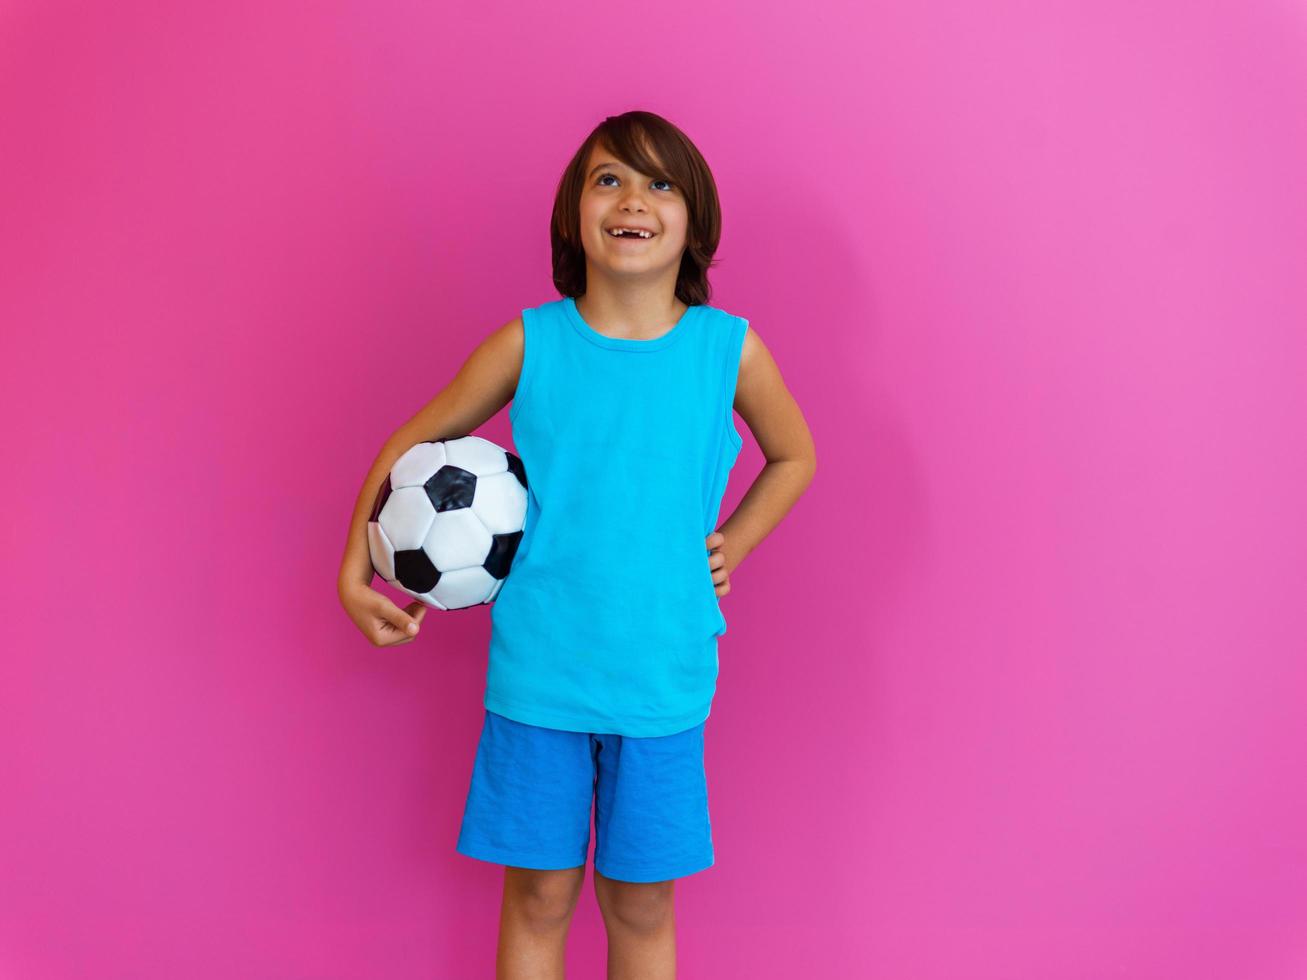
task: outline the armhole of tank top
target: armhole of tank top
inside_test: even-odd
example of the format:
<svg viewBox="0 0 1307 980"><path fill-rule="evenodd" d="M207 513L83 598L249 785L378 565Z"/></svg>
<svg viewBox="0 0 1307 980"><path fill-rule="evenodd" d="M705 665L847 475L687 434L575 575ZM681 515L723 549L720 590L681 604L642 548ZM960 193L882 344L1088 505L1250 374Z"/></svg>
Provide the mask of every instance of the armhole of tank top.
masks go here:
<svg viewBox="0 0 1307 980"><path fill-rule="evenodd" d="M517 383L509 410L510 422L515 420L525 400L525 396L529 390L534 358L534 345L533 336L535 329L533 322L535 314L532 309L522 309L521 314L523 325L523 355Z"/></svg>
<svg viewBox="0 0 1307 980"><path fill-rule="evenodd" d="M740 325L738 342L733 341L730 345L731 356L727 357L727 376L725 380L726 398L726 415L725 422L727 435L737 452L742 446L743 440L735 425L734 402L744 341L748 331L749 321L744 318L738 318Z"/></svg>

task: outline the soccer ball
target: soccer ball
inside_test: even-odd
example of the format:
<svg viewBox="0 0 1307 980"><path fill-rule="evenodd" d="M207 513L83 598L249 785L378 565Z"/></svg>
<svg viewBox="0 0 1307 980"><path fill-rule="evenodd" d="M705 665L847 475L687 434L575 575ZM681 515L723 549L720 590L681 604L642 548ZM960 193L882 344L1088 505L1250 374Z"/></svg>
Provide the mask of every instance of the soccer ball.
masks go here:
<svg viewBox="0 0 1307 980"><path fill-rule="evenodd" d="M500 591L522 538L527 508L528 480L520 457L487 440L472 436L416 444L399 457L379 489L368 523L369 550L374 570L388 583L433 608L449 611L492 602Z"/></svg>

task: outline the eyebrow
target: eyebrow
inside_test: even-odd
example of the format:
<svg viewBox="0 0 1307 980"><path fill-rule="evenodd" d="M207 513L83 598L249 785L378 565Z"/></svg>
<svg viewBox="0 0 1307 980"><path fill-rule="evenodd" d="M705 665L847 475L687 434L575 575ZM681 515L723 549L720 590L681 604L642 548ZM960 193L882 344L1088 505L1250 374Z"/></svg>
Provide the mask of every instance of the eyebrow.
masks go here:
<svg viewBox="0 0 1307 980"><path fill-rule="evenodd" d="M592 177L602 169L607 168L614 168L631 169L621 162L607 161L595 166L590 172L588 176Z"/></svg>
<svg viewBox="0 0 1307 980"><path fill-rule="evenodd" d="M597 165L592 169L587 177L589 179L596 175L599 171L606 168L613 169L622 169L631 170L632 168L619 161L606 161ZM663 178L653 178L656 179L665 179Z"/></svg>

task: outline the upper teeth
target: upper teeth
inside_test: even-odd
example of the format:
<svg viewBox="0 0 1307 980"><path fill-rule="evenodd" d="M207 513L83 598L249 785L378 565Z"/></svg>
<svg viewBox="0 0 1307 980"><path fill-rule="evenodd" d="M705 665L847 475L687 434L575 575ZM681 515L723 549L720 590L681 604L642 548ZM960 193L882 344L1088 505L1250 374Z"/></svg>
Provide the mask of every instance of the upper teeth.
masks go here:
<svg viewBox="0 0 1307 980"><path fill-rule="evenodd" d="M644 238L651 238L653 233L639 229L619 228L615 228L613 229L609 229L609 234L615 236L625 232L633 232Z"/></svg>

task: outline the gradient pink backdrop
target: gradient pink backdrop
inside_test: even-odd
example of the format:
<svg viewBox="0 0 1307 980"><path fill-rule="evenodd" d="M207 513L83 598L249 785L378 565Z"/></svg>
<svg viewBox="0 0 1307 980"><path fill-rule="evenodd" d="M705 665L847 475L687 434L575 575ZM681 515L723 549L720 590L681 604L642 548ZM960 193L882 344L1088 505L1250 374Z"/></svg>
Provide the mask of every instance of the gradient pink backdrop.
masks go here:
<svg viewBox="0 0 1307 980"><path fill-rule="evenodd" d="M387 652L370 647L338 606L334 586L350 506L381 441L441 388L486 332L552 292L547 225L555 182L574 147L605 114L646 107L682 125L716 171L725 216L713 304L748 317L773 351L814 432L821 464L811 491L733 577L707 754L717 866L677 885L679 956L685 978L940 980L1307 977L1307 601L1307 284L1307 11L1290 2L902 3L594 5L8 3L0 15L0 291L7 493L0 691L0 975L8 980L491 977L502 872L453 852L481 718L489 611L430 618L420 642ZM588 877L570 937L570 977L602 977L605 939ZM722 512L729 515L763 460L747 436ZM478 432L511 445L506 411Z"/></svg>

